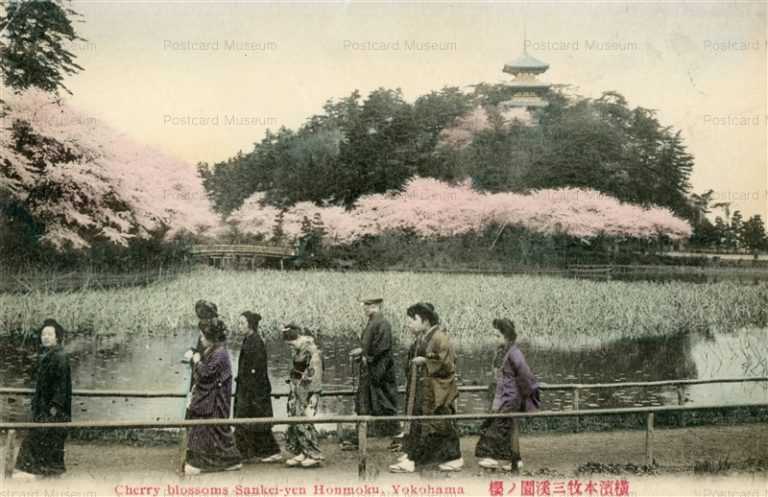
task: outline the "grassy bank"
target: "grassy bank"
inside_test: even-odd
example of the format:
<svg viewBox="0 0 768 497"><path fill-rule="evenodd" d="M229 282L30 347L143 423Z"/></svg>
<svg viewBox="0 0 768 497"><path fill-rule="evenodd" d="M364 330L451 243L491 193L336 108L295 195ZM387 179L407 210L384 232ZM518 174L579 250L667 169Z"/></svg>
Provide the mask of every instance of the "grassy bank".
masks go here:
<svg viewBox="0 0 768 497"><path fill-rule="evenodd" d="M196 325L193 303L201 297L216 302L227 324L234 324L240 312L249 309L258 311L264 318L261 326L274 333L282 322L291 321L319 330L325 335L358 334L364 319L357 298L378 294L385 298L385 313L390 319L396 333L404 333L404 315L406 307L420 300L433 302L454 337L463 346L488 342L493 335L490 324L496 316L512 317L529 340L566 348L598 344L617 339L667 335L684 331L728 331L747 326L765 327L768 323L768 285L746 286L728 283L693 285L684 283L598 282L539 276L503 276L460 274L382 273L377 272L343 273L320 271L288 272L272 271L240 272L203 269L142 287L64 292L36 291L23 295L0 294L0 328L5 332L25 332L33 329L47 317L57 317L69 330L107 334L166 334Z"/></svg>

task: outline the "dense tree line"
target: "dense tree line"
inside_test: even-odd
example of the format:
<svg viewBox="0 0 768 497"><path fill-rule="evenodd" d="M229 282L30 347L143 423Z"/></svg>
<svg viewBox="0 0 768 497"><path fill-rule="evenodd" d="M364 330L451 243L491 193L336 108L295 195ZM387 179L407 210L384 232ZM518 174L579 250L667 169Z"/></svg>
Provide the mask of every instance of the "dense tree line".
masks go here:
<svg viewBox="0 0 768 497"><path fill-rule="evenodd" d="M699 214L692 223L693 231L690 241L693 246L712 249L719 251L748 252L755 253L768 251L768 234L763 218L758 214L754 215L745 221L742 214L739 210L731 211L731 204L727 202L713 203L714 190L710 190L702 194L695 194L691 196L693 209ZM713 223L706 215L711 214L712 209L718 209L722 211L723 216L716 216Z"/></svg>
<svg viewBox="0 0 768 497"><path fill-rule="evenodd" d="M252 151L213 165L199 164L199 171L217 211L228 215L256 190L266 192L265 201L276 206L287 206L302 201L350 206L362 195L401 189L409 178L417 176L456 181L471 178L475 188L493 192L520 192L569 186L593 189L627 202L667 207L679 216L690 219L695 215L688 201L693 160L678 131L661 124L650 109L630 108L622 96L612 91L595 100L571 96L558 89L547 95L548 106L533 112L532 121L505 116L503 104L509 97L509 89L503 85L479 84L472 93L463 93L457 88L446 88L421 97L411 104L404 100L399 90L377 89L364 99L357 90L348 97L326 103L322 113L311 117L297 132L283 128L267 135ZM452 144L450 136L462 133L464 124L471 130L465 143ZM469 122L471 113L480 113L481 123Z"/></svg>
<svg viewBox="0 0 768 497"><path fill-rule="evenodd" d="M420 97L413 105L405 101L400 90L390 90L379 88L363 100L357 91L337 102L327 101L322 114L313 116L297 131L282 128L275 132L268 132L249 154L241 154L213 166L203 163L198 166L206 188L217 210L225 215L240 207L244 200L257 191L264 191L269 204L285 206L304 201L350 205L363 194L400 189L407 179L415 175L434 176L434 152L441 131L471 107L471 98L455 88L448 88Z"/></svg>

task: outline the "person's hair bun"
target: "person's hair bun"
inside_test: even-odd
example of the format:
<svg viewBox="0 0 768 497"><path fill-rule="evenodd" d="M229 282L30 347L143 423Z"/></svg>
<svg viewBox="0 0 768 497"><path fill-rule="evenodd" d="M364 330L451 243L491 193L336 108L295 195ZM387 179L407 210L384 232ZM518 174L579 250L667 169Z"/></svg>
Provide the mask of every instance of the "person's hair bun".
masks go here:
<svg viewBox="0 0 768 497"><path fill-rule="evenodd" d="M516 340L517 336L515 325L513 321L507 318L497 318L493 320L493 327L500 332L503 336L509 340L514 341Z"/></svg>

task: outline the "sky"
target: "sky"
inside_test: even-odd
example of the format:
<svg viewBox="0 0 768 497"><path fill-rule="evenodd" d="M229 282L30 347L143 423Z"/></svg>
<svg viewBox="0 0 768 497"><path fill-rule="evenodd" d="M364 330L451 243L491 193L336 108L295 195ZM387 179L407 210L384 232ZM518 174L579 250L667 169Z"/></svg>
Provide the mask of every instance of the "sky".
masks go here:
<svg viewBox="0 0 768 497"><path fill-rule="evenodd" d="M365 3L360 2L269 4L256 2L74 1L71 6L83 16L77 28L86 40L72 47L85 71L65 80L73 94L69 103L140 140L193 164L202 161L212 163L252 149L268 128L298 127L329 99L343 97L358 88L364 95L378 87L401 88L408 101L442 87L509 81L501 67L521 54L525 44L530 55L551 64L542 79L555 84L568 84L585 97L599 97L602 91L614 90L624 95L631 105L655 109L662 123L679 129L697 163L691 180L695 193L715 189L715 201L729 201L746 215L758 213L768 218L767 4L763 2L735 3L700 2L674 3L559 2Z"/></svg>

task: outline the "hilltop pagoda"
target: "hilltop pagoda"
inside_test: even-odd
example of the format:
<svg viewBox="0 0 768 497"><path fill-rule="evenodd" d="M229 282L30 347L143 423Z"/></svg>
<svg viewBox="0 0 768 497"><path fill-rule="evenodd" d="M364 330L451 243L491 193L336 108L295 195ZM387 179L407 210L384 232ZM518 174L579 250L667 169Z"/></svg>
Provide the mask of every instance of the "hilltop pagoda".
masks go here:
<svg viewBox="0 0 768 497"><path fill-rule="evenodd" d="M527 110L546 106L547 102L543 97L552 85L539 80L538 76L548 70L549 65L529 55L524 47L523 55L504 65L503 72L511 74L514 78L504 84L509 88L510 99L501 104L507 109L521 108Z"/></svg>

